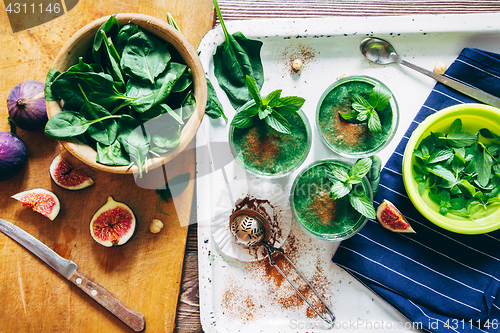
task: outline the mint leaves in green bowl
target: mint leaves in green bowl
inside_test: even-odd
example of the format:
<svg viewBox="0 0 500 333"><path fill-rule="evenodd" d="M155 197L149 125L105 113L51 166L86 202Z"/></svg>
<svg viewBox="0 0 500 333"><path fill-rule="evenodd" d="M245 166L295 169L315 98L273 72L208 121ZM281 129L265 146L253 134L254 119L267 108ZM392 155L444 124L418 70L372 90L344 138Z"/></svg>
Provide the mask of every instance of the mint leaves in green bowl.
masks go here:
<svg viewBox="0 0 500 333"><path fill-rule="evenodd" d="M161 166L174 158L187 147L194 137L203 117L207 98L207 87L204 71L195 49L181 33L169 24L156 18L141 14L128 13L108 16L92 22L80 29L64 44L47 75L45 87L45 97L49 120L45 128L45 135L59 140L68 151L92 168L113 173L140 173Z"/></svg>
<svg viewBox="0 0 500 333"><path fill-rule="evenodd" d="M265 178L278 178L287 176L297 169L306 159L312 145L312 135L309 122L301 107L304 102L304 98L293 96L282 97L279 89L268 94L265 98L261 97L253 78L247 76L246 83L253 99L241 107L231 122L229 133L230 148L235 160L245 168L251 174Z"/></svg>
<svg viewBox="0 0 500 333"><path fill-rule="evenodd" d="M320 137L324 144L334 152L345 157L355 157L360 158L374 155L385 147L391 141L397 130L399 119L399 109L394 96L386 85L374 78L366 76L350 76L338 80L326 89L319 101L316 113L316 124Z"/></svg>
<svg viewBox="0 0 500 333"><path fill-rule="evenodd" d="M327 159L314 162L303 170L296 178L293 183L290 196L290 206L295 220L306 233L320 240L333 241L341 241L353 236L363 228L367 222L368 218L376 218L375 210L372 203L373 195L370 184L366 176L372 165L372 160L368 158L363 158L352 164L336 159Z"/></svg>
<svg viewBox="0 0 500 333"><path fill-rule="evenodd" d="M405 151L403 161L403 177L405 188L412 203L423 216L438 226L450 231L463 234L481 234L500 229L500 109L480 104L459 104L439 111L425 119L412 134Z"/></svg>

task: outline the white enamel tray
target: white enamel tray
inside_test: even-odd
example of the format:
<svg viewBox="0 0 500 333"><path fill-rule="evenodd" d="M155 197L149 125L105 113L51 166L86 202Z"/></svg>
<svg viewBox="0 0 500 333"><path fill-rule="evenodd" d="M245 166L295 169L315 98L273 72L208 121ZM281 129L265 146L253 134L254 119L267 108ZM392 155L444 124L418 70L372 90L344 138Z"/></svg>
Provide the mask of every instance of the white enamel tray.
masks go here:
<svg viewBox="0 0 500 333"><path fill-rule="evenodd" d="M399 105L400 121L397 133L392 141L379 155L385 163L436 83L432 79L397 65L382 66L369 63L360 53L359 44L364 37L371 35L388 39L404 59L431 70L438 61L449 66L464 47L474 47L500 53L500 14L472 14L467 15L432 15L381 17L335 17L320 19L281 19L226 22L229 33L240 31L248 38L261 40L265 80L262 90L263 96L276 89L283 89L282 96L297 95L306 99L303 109L310 121L313 133L313 144L307 160L297 171L287 178L263 183L250 176L233 161L227 144L229 123L235 112L217 83L213 73L212 53L224 39L221 27L217 26L206 34L199 47L200 55L205 70L215 87L229 121L205 119L197 135L197 203L199 258L199 290L202 328L207 332L313 332L324 331L322 322L310 314L306 304L297 300L293 290L274 273L266 269L267 259L256 262L241 261L223 252L213 236L214 225L227 217L232 207L231 202L245 196L249 192L255 193L263 190L262 184L274 190L256 194L272 198L289 192L289 188L297 173L313 161L334 156L319 139L315 123L315 114L317 103L324 90L342 75L369 75L381 80L392 90ZM392 332L415 331L403 316L331 261L338 244L315 240L308 236L292 221L290 235L282 248L319 291L324 294L335 313L337 320L334 329L343 332ZM304 60L304 67L299 75L291 72L290 63L295 57Z"/></svg>

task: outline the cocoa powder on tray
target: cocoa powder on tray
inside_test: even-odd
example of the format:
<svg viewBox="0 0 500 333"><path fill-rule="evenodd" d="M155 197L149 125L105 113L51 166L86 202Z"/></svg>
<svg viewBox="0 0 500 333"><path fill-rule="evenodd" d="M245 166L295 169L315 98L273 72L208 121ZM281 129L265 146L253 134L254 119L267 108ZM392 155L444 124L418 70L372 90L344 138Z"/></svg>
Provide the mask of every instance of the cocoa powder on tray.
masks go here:
<svg viewBox="0 0 500 333"><path fill-rule="evenodd" d="M269 262L269 257L259 261L241 263L242 279L231 277L226 281L221 304L224 315L236 320L244 322L250 322L266 316L274 315L277 309L295 311L303 311L304 315L309 319L315 320L319 319L316 314L298 294L283 276ZM274 253L273 258L277 265L314 307L321 313L322 304L311 289L281 253ZM329 285L318 258L309 265L309 271L299 268L323 298L327 299L326 295ZM301 256L309 255L313 252L322 250L314 247L310 248L310 244L303 244L298 242L295 236L291 234L282 248L294 264ZM315 271L312 275L310 270Z"/></svg>

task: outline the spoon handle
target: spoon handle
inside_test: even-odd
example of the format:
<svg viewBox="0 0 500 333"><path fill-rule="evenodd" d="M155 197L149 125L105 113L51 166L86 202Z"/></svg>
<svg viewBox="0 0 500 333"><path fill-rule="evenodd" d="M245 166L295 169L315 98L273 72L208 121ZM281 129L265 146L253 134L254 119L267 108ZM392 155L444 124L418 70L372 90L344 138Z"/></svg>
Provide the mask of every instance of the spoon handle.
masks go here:
<svg viewBox="0 0 500 333"><path fill-rule="evenodd" d="M455 80L436 73L420 67L406 61L398 57L397 62L403 65L415 70L432 78L439 82L465 94L479 101L484 103L495 107L500 108L500 99L492 95L478 89L461 83Z"/></svg>

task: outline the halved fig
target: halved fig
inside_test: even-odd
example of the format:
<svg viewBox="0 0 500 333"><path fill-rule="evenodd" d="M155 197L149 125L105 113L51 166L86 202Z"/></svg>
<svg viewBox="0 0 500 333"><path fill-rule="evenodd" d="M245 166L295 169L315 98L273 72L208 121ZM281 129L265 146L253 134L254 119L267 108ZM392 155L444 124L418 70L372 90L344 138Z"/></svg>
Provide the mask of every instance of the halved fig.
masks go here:
<svg viewBox="0 0 500 333"><path fill-rule="evenodd" d="M395 232L410 233L415 233L415 232L399 210L392 203L385 199L384 199L382 203L378 206L376 214L378 220L382 226L390 230Z"/></svg>
<svg viewBox="0 0 500 333"><path fill-rule="evenodd" d="M54 220L58 214L60 210L60 202L57 196L52 192L48 190L40 188L33 189L21 192L14 195L11 197L21 202L23 206L31 207L33 211L37 212L47 217L51 220Z"/></svg>
<svg viewBox="0 0 500 333"><path fill-rule="evenodd" d="M59 153L53 160L49 168L49 172L52 179L57 185L63 188L70 190L79 190L90 186L94 184L94 180L86 174L81 171L77 170Z"/></svg>
<svg viewBox="0 0 500 333"><path fill-rule="evenodd" d="M95 213L90 223L90 232L94 240L98 243L104 246L109 247L119 246L125 244L134 235L137 225L136 217L131 209L126 204L116 201L110 196L109 196L106 203Z"/></svg>

